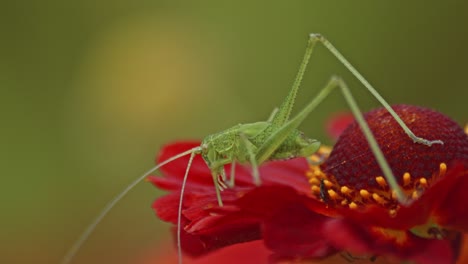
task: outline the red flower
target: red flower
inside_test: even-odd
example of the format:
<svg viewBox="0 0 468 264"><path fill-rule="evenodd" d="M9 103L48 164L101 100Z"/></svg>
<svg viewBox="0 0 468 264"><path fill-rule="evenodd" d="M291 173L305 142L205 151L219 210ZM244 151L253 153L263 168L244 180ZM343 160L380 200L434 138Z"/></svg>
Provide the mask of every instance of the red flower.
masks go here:
<svg viewBox="0 0 468 264"><path fill-rule="evenodd" d="M219 264L221 259L223 264L235 264L239 263L248 264L258 264L267 262L269 254L271 253L260 240L238 244L228 247L226 247L210 254L208 254L198 258L184 258L183 263L186 264ZM145 264L152 264L156 263L161 264L172 264L177 263L177 254L173 247L168 247L167 245L163 245L163 247L159 246L157 251L152 247L141 261L134 262L132 263Z"/></svg>
<svg viewBox="0 0 468 264"><path fill-rule="evenodd" d="M385 109L377 109L366 114L366 119L405 193L415 201L407 207L399 205L387 184L358 126L354 123L343 132L331 153L324 147L310 159L326 161L321 165L309 165L305 159L269 162L261 166L262 186L253 185L249 168L241 166L236 167L236 186L222 193L224 207L218 207L210 171L201 157L196 157L190 170L183 204L182 233L182 246L185 253L196 257L222 247L243 242L262 239L267 247L273 251L272 260L287 259L314 259L328 257L339 252L349 252L355 255L413 261L417 263L455 263L458 255L462 233L468 233L468 213L463 204L468 197L468 137L457 124L442 114L423 108L399 105L393 108L416 135L428 139L441 139L445 144L428 147L412 142ZM161 219L176 224L179 193L188 158L181 158L161 169L165 177L149 177L158 188L170 191L168 195L157 199L153 206ZM196 146L198 142L168 144L161 152L157 162L163 161L176 154Z"/></svg>

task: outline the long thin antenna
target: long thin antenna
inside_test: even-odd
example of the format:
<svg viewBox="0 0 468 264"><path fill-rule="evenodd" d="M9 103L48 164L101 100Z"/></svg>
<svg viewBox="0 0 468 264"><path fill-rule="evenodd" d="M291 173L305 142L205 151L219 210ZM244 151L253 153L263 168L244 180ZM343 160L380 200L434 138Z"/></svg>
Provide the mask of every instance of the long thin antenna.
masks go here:
<svg viewBox="0 0 468 264"><path fill-rule="evenodd" d="M200 147L196 147L176 155L168 159L152 168L135 180L130 184L121 192L110 201L104 208L101 212L94 220L85 230L68 251L60 263L63 264L70 264L76 254L95 229L96 227L115 205L132 189L140 182L152 173L161 167L177 159L187 155L192 154L199 151Z"/></svg>
<svg viewBox="0 0 468 264"><path fill-rule="evenodd" d="M182 216L183 198L184 194L189 171L191 167L191 165L196 154L201 151L201 147L197 147L199 148L194 148L189 160L183 180L181 188L179 202L178 209L177 230L177 242L178 260L178 264L182 264L182 256L181 235L181 229Z"/></svg>

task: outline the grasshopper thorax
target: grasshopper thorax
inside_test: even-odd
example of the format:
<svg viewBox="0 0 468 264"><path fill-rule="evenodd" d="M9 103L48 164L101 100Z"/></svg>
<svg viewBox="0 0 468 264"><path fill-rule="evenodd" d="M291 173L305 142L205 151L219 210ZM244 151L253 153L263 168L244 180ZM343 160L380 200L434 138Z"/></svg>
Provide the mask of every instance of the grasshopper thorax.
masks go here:
<svg viewBox="0 0 468 264"><path fill-rule="evenodd" d="M234 162L241 163L251 163L252 160L260 164L265 160L259 160L259 154L268 144L270 152L268 160L277 160L301 157L307 157L316 152L320 146L320 142L314 139L310 139L297 129L290 131L280 143L276 144L271 140L278 131L270 122L260 122L245 124L240 124L218 133L207 136L202 142L201 147L202 149L201 154L207 164L213 172L220 173L224 165Z"/></svg>

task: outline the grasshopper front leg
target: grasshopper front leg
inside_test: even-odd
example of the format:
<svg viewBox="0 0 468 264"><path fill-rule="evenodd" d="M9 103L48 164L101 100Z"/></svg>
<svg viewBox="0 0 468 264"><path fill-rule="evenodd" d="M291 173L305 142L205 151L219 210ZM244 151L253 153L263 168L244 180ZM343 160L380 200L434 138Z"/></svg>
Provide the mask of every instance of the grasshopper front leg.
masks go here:
<svg viewBox="0 0 468 264"><path fill-rule="evenodd" d="M232 162L234 160L231 158L227 158L219 160L217 162L212 164L210 167L211 172L215 189L216 196L218 203L219 206L223 206L222 198L221 197L221 190L223 190L227 187L230 187L231 187L229 182L227 186L226 187L224 182L220 182L226 180L226 174L224 169L224 165ZM232 164L233 167L236 164ZM218 178L221 176L221 179ZM233 177L233 175L230 176Z"/></svg>

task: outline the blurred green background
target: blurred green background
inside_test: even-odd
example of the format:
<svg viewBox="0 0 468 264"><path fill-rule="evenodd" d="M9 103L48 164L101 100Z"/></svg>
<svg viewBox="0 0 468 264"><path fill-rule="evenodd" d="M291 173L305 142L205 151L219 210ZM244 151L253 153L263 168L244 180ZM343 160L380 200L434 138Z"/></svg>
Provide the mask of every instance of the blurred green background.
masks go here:
<svg viewBox="0 0 468 264"><path fill-rule="evenodd" d="M264 120L287 93L294 78L310 32L320 32L329 38L339 49L391 103L410 103L435 108L462 123L466 121L468 42L468 3L460 1L238 1L231 3L216 1L152 1L3 1L0 5L0 73L1 157L2 179L0 195L0 263L57 263L76 237L111 198L132 180L152 166L154 157L162 144L181 139L199 139L208 134L241 122ZM168 226L157 220L150 207L153 200L163 194L147 183L142 183L135 188L105 219L78 254L74 263L140 263L150 251L158 251L159 243L168 243ZM333 74L342 74L365 110L379 105L321 45L314 53L296 105L298 109L310 100ZM337 91L308 118L301 128L309 135L330 143L324 132L323 123L330 114L348 108Z"/></svg>

